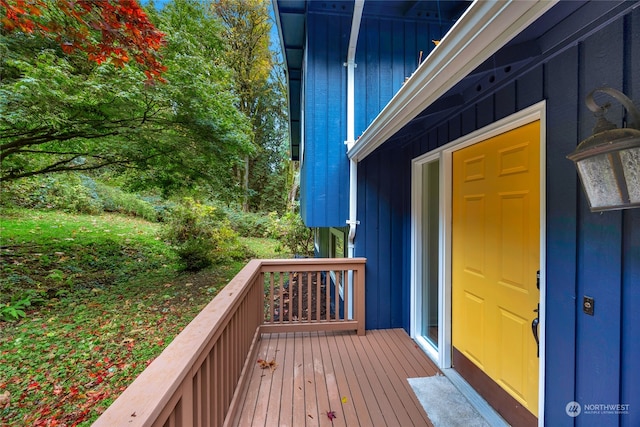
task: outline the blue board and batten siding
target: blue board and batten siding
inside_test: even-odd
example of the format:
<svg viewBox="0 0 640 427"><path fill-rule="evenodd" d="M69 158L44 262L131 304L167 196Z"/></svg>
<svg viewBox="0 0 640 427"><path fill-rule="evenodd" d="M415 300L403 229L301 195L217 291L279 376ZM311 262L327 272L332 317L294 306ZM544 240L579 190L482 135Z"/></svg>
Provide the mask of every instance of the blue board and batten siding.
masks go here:
<svg viewBox="0 0 640 427"><path fill-rule="evenodd" d="M314 14L309 16L307 21L308 31L315 35L309 41L305 85L304 140L302 149L301 178L301 212L303 220L308 227L344 226L347 217L348 207L348 192L337 190L348 187L348 160L345 155L346 149L344 142L346 135L346 70L341 66L345 59L351 21L350 17L345 15L318 15ZM322 98L323 102L314 102Z"/></svg>
<svg viewBox="0 0 640 427"><path fill-rule="evenodd" d="M309 13L307 17L308 32L313 35L308 41L305 83L304 140L301 168L301 213L304 223L310 227L341 227L345 225L348 215L349 164L346 155L346 66L347 50L351 26L351 15L318 13ZM355 119L356 137L368 126L417 67L420 56L424 59L434 46L432 40L440 39L450 28L450 24L430 23L414 20L397 20L365 17L362 21L362 37L356 54Z"/></svg>
<svg viewBox="0 0 640 427"><path fill-rule="evenodd" d="M545 422L547 426L640 426L640 209L599 213L591 213L581 190L573 164L566 158L579 141L591 135L595 120L582 101L590 90L605 85L620 89L640 105L640 12L640 8L628 11L605 25L598 21L565 46L554 46L553 54L509 80L502 80L493 91L478 98L409 142L395 141L382 146L360 163L358 182L359 191L358 218L361 222L357 236L356 255L367 257L367 328L409 328L410 316L409 277L411 204L410 181L411 159L542 100L546 100L546 292L547 296ZM629 404L629 414L584 414L574 419L567 416L564 405L573 400L587 404ZM595 316L584 315L581 306L584 295L595 298ZM622 125L623 109L612 100L614 107L609 115L618 126ZM596 2L587 6L593 9L614 9L614 3ZM566 21L583 26L589 24L576 18ZM567 29L551 29L560 33Z"/></svg>

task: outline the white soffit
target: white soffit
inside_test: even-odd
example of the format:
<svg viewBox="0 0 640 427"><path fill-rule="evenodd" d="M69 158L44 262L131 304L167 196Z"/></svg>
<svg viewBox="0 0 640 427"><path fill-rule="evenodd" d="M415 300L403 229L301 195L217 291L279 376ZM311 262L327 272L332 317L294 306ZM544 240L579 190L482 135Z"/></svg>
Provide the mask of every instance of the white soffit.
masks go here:
<svg viewBox="0 0 640 427"><path fill-rule="evenodd" d="M476 0L462 16L379 114L347 153L350 159L361 161L391 137L410 121L445 93L553 6L558 0L536 0L482 1Z"/></svg>

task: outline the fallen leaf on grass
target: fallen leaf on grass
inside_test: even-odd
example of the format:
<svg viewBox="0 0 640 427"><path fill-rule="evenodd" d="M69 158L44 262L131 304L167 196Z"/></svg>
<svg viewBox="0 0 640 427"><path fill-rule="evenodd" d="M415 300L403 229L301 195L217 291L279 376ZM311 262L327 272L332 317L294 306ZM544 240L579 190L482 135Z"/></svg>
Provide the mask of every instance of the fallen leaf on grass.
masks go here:
<svg viewBox="0 0 640 427"><path fill-rule="evenodd" d="M10 392L8 391L6 391L2 394L0 394L0 408L6 409L7 408L10 406Z"/></svg>
<svg viewBox="0 0 640 427"><path fill-rule="evenodd" d="M327 417L328 417L330 421L332 421L337 418L335 411L327 411Z"/></svg>

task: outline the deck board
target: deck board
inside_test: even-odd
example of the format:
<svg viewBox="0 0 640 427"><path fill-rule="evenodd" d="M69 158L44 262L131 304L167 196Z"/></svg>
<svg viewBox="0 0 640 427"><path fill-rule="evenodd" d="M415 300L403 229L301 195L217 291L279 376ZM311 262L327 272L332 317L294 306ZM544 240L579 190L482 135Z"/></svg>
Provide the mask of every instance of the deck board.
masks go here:
<svg viewBox="0 0 640 427"><path fill-rule="evenodd" d="M348 352L343 352L343 358L341 355L336 337L328 337L328 342L327 349L334 362L334 367L339 368L336 372L336 377L338 381L340 391L339 395L340 399L336 406L331 407L332 411L342 410L342 415L339 419L346 425L368 425L362 421L364 414L368 414L365 404L367 396L368 389L354 386L358 383L358 378L354 370L351 365L351 361L348 356ZM373 399L373 393L370 393L369 398ZM345 343L342 336L340 342ZM348 385L353 383L353 388ZM334 422L338 422L337 418Z"/></svg>
<svg viewBox="0 0 640 427"><path fill-rule="evenodd" d="M346 332L307 332L263 334L256 356L267 360L275 359L277 366L275 370L261 369L257 363L252 363L246 379L248 385L235 418L237 426L399 426L428 426L432 425L408 383L406 378L438 375L438 369L407 335L403 329L367 331L365 337ZM332 424L327 415L329 409L337 415Z"/></svg>
<svg viewBox="0 0 640 427"><path fill-rule="evenodd" d="M280 416L280 398L286 395L285 390L284 369L279 369L276 367L272 374L271 389L266 413L259 414L260 419L256 421L258 425L276 425ZM276 360L284 360L287 356L287 341L285 335L279 336L274 334L270 339L272 340L276 339L279 345L285 348L277 348L272 355ZM281 394L277 395L271 393L271 390L279 390Z"/></svg>
<svg viewBox="0 0 640 427"><path fill-rule="evenodd" d="M293 380L294 358L294 333L279 336L283 339L285 346L285 357L281 358L279 352L276 360L281 366L275 369L282 369L283 373L282 392L279 400L277 393L277 388L272 390L274 396L274 400L276 404L276 411L267 413L267 419L271 420L268 425L277 425L288 426L292 425L292 406L288 405L283 408L281 404L282 401L292 402L293 396Z"/></svg>
<svg viewBox="0 0 640 427"><path fill-rule="evenodd" d="M294 355L293 378L293 397L292 401L293 405L293 415L292 426L303 426L306 422L304 391L304 357L303 353L304 349L303 344L304 336L309 334L299 334L294 341ZM301 300L299 296L297 300ZM281 408L285 407L283 404Z"/></svg>
<svg viewBox="0 0 640 427"><path fill-rule="evenodd" d="M372 346L378 345L379 351L375 352L379 362L386 372L386 376L390 379L391 385L397 395L402 395L405 393L413 393L411 387L405 378L410 378L418 376L419 372L412 369L411 363L406 363L406 361L397 350L388 346L387 340L383 339L382 334L373 337ZM406 399L398 402L405 407L408 413L419 412L420 404L414 400L410 399ZM406 425L404 420L400 419L400 425ZM428 423L428 419L425 415L423 423Z"/></svg>

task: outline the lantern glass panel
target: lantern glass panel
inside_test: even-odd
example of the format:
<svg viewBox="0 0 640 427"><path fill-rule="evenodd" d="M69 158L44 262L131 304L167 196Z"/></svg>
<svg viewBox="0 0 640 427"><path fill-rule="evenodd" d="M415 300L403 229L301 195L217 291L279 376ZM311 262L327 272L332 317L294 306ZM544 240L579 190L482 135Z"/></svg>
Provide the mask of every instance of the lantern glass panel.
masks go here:
<svg viewBox="0 0 640 427"><path fill-rule="evenodd" d="M577 162L577 165L584 188L587 194L592 208L611 206L616 206L623 203L621 195L617 184L609 154L604 153L598 155L586 158Z"/></svg>
<svg viewBox="0 0 640 427"><path fill-rule="evenodd" d="M630 200L631 203L640 203L640 147L635 147L620 151L620 157L624 172L624 176L626 181Z"/></svg>

